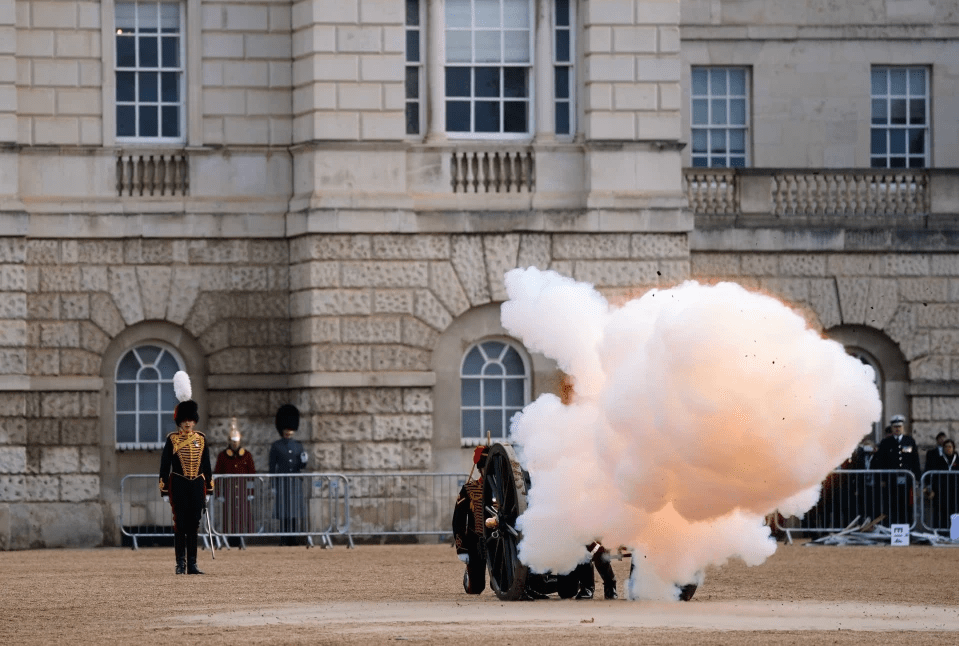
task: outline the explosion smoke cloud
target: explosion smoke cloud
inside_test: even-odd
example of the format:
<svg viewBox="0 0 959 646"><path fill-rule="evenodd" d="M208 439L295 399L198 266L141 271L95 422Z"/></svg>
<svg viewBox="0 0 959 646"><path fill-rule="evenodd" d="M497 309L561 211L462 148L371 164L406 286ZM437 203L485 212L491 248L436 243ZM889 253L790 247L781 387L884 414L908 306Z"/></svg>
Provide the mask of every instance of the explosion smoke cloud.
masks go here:
<svg viewBox="0 0 959 646"><path fill-rule="evenodd" d="M709 286L689 282L669 290L654 290L615 309L591 286L549 271L533 268L511 270L504 279L509 299L501 308L502 325L532 350L550 356L574 380L575 398L566 406L553 394L542 395L514 418L510 434L532 479L527 511L520 519L520 559L535 571L567 572L588 557L584 546L597 538L609 547L628 546L638 567L629 591L634 598L676 599L678 585L699 581L706 566L739 556L748 564L760 564L776 550L763 517L777 509L787 515L800 515L817 502L821 480L847 457L882 411L871 369L846 353L840 344L819 337L798 314L774 298L751 292L732 282Z"/></svg>

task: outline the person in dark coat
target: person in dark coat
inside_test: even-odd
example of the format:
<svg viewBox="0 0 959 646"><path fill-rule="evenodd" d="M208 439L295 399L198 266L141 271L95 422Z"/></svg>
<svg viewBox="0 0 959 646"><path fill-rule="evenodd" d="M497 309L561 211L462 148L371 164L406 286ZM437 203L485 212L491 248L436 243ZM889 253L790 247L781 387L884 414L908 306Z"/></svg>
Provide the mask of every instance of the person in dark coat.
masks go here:
<svg viewBox="0 0 959 646"><path fill-rule="evenodd" d="M936 437L936 446L927 451L924 464L924 471L937 470L930 467L930 464L937 464L938 460L942 458L944 454L943 449L943 444L947 439L947 435L943 432L939 432Z"/></svg>
<svg viewBox="0 0 959 646"><path fill-rule="evenodd" d="M919 452L916 442L911 436L904 433L905 418L901 415L896 415L889 421L893 433L880 442L874 462L875 468L883 470L906 470L913 473L916 485L920 482L921 474L919 459ZM911 524L914 499L914 492L912 484L904 473L883 474L880 481L883 493L883 501L884 509L888 514L890 524Z"/></svg>
<svg viewBox="0 0 959 646"><path fill-rule="evenodd" d="M303 445L293 437L299 426L299 410L291 404L285 404L278 409L275 419L275 425L280 438L272 444L269 455L269 469L271 474L297 474L306 466L308 457ZM304 503L302 485L298 477L274 478L274 491L275 495L274 516L280 521L280 533L295 534L307 531L307 511ZM280 545L296 545L300 541L292 536L282 536Z"/></svg>
<svg viewBox="0 0 959 646"><path fill-rule="evenodd" d="M159 475L159 486L161 495L168 498L172 508L176 565L176 574L204 574L197 568L197 545L199 524L207 496L213 493L213 477L205 435L195 430L195 425L199 420L197 403L190 398L192 394L188 376L180 370L174 377L174 389L179 401L173 415L178 430L167 436L161 455Z"/></svg>
<svg viewBox="0 0 959 646"><path fill-rule="evenodd" d="M943 456L934 455L931 460L927 460L926 471L940 472L948 471L953 473L935 473L929 476L929 482L932 499L931 504L935 528L949 530L951 514L959 512L959 458L956 453L954 440L948 439L942 444Z"/></svg>
<svg viewBox="0 0 959 646"><path fill-rule="evenodd" d="M228 534L248 534L253 532L253 517L251 509L251 500L254 483L251 478L231 477L216 480L216 499L222 502L222 531ZM218 455L214 469L214 474L236 475L243 474L256 474L253 455L241 445L242 437L234 419L231 423L229 446Z"/></svg>

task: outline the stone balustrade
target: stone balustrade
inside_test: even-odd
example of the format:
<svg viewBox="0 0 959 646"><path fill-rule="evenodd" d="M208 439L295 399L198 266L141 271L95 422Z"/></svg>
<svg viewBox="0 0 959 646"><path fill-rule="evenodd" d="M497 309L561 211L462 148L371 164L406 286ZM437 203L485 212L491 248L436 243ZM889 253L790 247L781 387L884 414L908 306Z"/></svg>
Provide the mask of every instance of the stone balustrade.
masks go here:
<svg viewBox="0 0 959 646"><path fill-rule="evenodd" d="M450 153L451 188L454 193L488 193L533 192L535 188L535 158L531 149L513 150L455 150Z"/></svg>
<svg viewBox="0 0 959 646"><path fill-rule="evenodd" d="M118 196L183 196L189 194L189 157L182 152L140 151L133 153L118 151L116 158L116 188Z"/></svg>
<svg viewBox="0 0 959 646"><path fill-rule="evenodd" d="M684 191L692 211L697 215L725 215L764 216L780 219L785 225L793 218L860 218L949 215L959 214L959 169L710 169L688 168L684 170Z"/></svg>

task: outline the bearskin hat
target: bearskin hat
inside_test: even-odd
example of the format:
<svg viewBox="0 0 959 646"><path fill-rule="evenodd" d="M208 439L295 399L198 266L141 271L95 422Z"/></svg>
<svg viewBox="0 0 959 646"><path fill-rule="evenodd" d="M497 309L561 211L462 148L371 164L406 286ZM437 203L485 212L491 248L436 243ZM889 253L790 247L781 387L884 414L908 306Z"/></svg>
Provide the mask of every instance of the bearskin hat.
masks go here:
<svg viewBox="0 0 959 646"><path fill-rule="evenodd" d="M293 404L283 404L277 411L275 421L275 425L278 433L282 436L283 431L287 429L298 430L300 413L298 409Z"/></svg>
<svg viewBox="0 0 959 646"><path fill-rule="evenodd" d="M197 403L191 399L192 395L192 387L188 374L182 371L177 371L173 378L173 385L175 395L179 401L174 410L173 416L176 424L179 425L185 421L190 421L199 422L198 409Z"/></svg>

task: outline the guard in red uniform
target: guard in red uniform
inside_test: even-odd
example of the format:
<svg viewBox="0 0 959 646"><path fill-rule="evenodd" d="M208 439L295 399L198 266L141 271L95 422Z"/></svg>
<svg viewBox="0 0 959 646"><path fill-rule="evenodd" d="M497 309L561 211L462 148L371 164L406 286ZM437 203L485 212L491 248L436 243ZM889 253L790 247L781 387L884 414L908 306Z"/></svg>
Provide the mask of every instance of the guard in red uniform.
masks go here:
<svg viewBox="0 0 959 646"><path fill-rule="evenodd" d="M251 478L231 477L216 480L216 499L222 502L222 528L225 534L248 534L253 532L253 520L251 506L254 482ZM218 455L214 469L214 474L256 474L253 455L241 445L242 436L234 421L231 425L228 447Z"/></svg>

